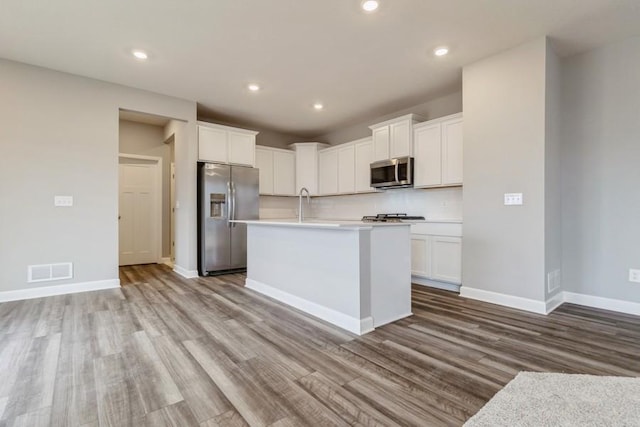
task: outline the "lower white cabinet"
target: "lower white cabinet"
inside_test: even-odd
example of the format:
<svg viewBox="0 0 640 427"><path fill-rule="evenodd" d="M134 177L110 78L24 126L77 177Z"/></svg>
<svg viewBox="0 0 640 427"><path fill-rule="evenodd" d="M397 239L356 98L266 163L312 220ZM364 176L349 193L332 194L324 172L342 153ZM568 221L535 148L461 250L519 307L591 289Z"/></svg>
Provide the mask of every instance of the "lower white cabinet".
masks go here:
<svg viewBox="0 0 640 427"><path fill-rule="evenodd" d="M295 155L294 151L258 146L256 148L256 166L259 170L259 194L264 195L268 195L291 196L296 195L295 188Z"/></svg>
<svg viewBox="0 0 640 427"><path fill-rule="evenodd" d="M411 234L411 263L412 275L417 277L444 282L455 284L461 284L461 263L462 241L461 237Z"/></svg>

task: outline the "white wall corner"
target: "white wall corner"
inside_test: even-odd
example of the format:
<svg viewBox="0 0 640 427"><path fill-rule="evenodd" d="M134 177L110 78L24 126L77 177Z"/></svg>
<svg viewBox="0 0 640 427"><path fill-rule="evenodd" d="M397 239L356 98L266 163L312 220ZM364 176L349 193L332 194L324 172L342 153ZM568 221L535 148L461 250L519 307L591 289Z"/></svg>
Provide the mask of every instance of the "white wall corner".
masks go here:
<svg viewBox="0 0 640 427"><path fill-rule="evenodd" d="M640 315L640 303L601 297L583 294L574 293L565 291L563 294L563 298L564 302L595 308L604 309L627 314Z"/></svg>
<svg viewBox="0 0 640 427"><path fill-rule="evenodd" d="M75 283L52 286L29 288L24 289L0 292L0 303L4 302L31 299L68 294L118 288L120 287L120 279L105 280L86 282Z"/></svg>
<svg viewBox="0 0 640 427"><path fill-rule="evenodd" d="M545 302L521 297L473 288L462 285L460 289L460 296L467 298L478 300L522 310L540 314L547 314L547 307Z"/></svg>
<svg viewBox="0 0 640 427"><path fill-rule="evenodd" d="M174 265L173 271L183 277L189 279L198 277L198 271L196 270L189 270L176 264L177 265Z"/></svg>
<svg viewBox="0 0 640 427"><path fill-rule="evenodd" d="M557 292L557 293L547 300L545 304L546 306L545 310L545 314L548 314L552 312L561 305L565 302L564 292Z"/></svg>

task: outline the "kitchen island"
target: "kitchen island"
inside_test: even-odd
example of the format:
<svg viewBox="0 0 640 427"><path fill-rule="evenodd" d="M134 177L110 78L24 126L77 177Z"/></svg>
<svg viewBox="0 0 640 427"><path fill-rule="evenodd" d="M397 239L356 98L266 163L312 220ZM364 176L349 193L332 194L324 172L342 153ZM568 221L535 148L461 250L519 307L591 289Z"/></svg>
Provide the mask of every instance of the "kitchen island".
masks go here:
<svg viewBox="0 0 640 427"><path fill-rule="evenodd" d="M358 335L362 335L380 326L411 315L411 302L410 229L409 224L397 223L365 223L357 221L307 221L300 223L295 220L249 220L237 222L247 223L247 272L246 287L282 302Z"/></svg>

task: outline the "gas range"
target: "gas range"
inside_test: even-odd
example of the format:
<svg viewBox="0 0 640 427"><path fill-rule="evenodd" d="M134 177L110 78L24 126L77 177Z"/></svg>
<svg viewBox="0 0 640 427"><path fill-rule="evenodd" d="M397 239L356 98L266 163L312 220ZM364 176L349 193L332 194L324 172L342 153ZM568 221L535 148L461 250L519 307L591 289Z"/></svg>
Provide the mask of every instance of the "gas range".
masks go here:
<svg viewBox="0 0 640 427"><path fill-rule="evenodd" d="M378 214L374 216L363 216L362 221L365 222L387 222L398 223L406 221L415 220L425 220L424 216L410 216L404 213L391 213L387 214Z"/></svg>

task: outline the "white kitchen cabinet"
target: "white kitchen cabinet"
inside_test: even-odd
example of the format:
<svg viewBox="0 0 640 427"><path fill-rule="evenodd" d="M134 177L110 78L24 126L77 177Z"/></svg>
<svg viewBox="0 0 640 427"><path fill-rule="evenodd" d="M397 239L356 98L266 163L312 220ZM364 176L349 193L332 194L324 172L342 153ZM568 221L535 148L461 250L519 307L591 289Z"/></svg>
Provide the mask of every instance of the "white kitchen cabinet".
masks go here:
<svg viewBox="0 0 640 427"><path fill-rule="evenodd" d="M274 161L273 150L256 146L256 167L259 171L259 195L272 195L274 190L274 167L273 163Z"/></svg>
<svg viewBox="0 0 640 427"><path fill-rule="evenodd" d="M338 148L329 148L319 152L319 195L329 195L338 194Z"/></svg>
<svg viewBox="0 0 640 427"><path fill-rule="evenodd" d="M352 144L348 144L343 147L339 147L337 150L338 154L338 194L355 194L355 146Z"/></svg>
<svg viewBox="0 0 640 427"><path fill-rule="evenodd" d="M463 181L463 122L461 117L448 120L442 121L442 185L462 185Z"/></svg>
<svg viewBox="0 0 640 427"><path fill-rule="evenodd" d="M460 285L462 270L461 262L462 246L462 223L444 222L442 223L417 223L411 225L411 269L414 283L440 287L438 283L445 284L444 288L454 290L451 286Z"/></svg>
<svg viewBox="0 0 640 427"><path fill-rule="evenodd" d="M458 114L415 125L414 130L414 187L433 187L462 185L463 181L462 173L463 145L462 114Z"/></svg>
<svg viewBox="0 0 640 427"><path fill-rule="evenodd" d="M354 143L354 153L355 161L354 159L355 173L355 193L372 192L375 190L370 185L370 165L373 160L373 143L371 138L365 138Z"/></svg>
<svg viewBox="0 0 640 427"><path fill-rule="evenodd" d="M431 259L431 279L457 284L461 284L461 256L462 242L460 237L432 236L431 239L432 250Z"/></svg>
<svg viewBox="0 0 640 427"><path fill-rule="evenodd" d="M318 172L319 160L319 156L318 152L329 145L313 142L300 142L289 145L295 152L295 195L299 192L302 187L307 188L312 196L318 195L318 184L319 176Z"/></svg>
<svg viewBox="0 0 640 427"><path fill-rule="evenodd" d="M431 239L425 235L411 235L411 272L413 276L427 277L425 278L431 277Z"/></svg>
<svg viewBox="0 0 640 427"><path fill-rule="evenodd" d="M259 194L264 195L271 195L290 196L295 195L295 153L292 151L279 149L268 147L256 146L256 166L259 170Z"/></svg>
<svg viewBox="0 0 640 427"><path fill-rule="evenodd" d="M462 241L461 237L438 236L411 234L411 247L412 251L411 260L411 265L412 275L421 278L450 283L455 284L461 284L461 259Z"/></svg>
<svg viewBox="0 0 640 427"><path fill-rule="evenodd" d="M258 132L198 121L198 159L202 161L255 166L255 142Z"/></svg>
<svg viewBox="0 0 640 427"><path fill-rule="evenodd" d="M273 189L274 195L296 195L295 184L295 153L284 150L276 150L273 154Z"/></svg>
<svg viewBox="0 0 640 427"><path fill-rule="evenodd" d="M419 117L413 114L409 114L397 118L370 126L372 131L373 147L373 161L376 161L399 157L410 156L413 154L413 126L420 121Z"/></svg>
<svg viewBox="0 0 640 427"><path fill-rule="evenodd" d="M380 128L372 130L373 146L373 161L385 160L390 158L390 133L388 125Z"/></svg>

